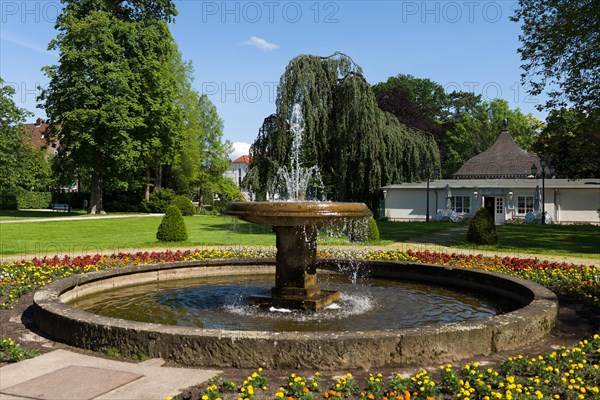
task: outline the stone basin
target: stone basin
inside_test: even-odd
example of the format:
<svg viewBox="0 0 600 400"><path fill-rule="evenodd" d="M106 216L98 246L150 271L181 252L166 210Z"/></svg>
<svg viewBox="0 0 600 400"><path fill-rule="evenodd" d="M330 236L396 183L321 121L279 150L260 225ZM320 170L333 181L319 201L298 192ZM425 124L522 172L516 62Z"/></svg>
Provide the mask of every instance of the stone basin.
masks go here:
<svg viewBox="0 0 600 400"><path fill-rule="evenodd" d="M276 226L304 226L308 225L313 226L320 227L327 224L337 223L352 219L358 219L371 216L372 214L368 207L363 203L321 202L234 202L229 205L224 214L236 217L245 221L263 225Z"/></svg>

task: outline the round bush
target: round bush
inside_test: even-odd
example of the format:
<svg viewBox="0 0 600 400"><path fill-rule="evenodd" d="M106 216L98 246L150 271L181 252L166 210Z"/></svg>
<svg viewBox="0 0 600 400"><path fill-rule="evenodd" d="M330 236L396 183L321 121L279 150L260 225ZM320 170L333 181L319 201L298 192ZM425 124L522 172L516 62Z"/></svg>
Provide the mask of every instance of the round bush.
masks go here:
<svg viewBox="0 0 600 400"><path fill-rule="evenodd" d="M173 205L177 207L180 211L183 216L190 216L194 215L196 211L195 207L189 198L183 195L178 195L180 196L175 197L171 203Z"/></svg>
<svg viewBox="0 0 600 400"><path fill-rule="evenodd" d="M369 229L368 240L371 242L380 240L380 234L376 220L374 218L370 218L369 220L369 224L368 229Z"/></svg>
<svg viewBox="0 0 600 400"><path fill-rule="evenodd" d="M156 236L159 241L164 242L179 242L187 240L188 236L187 227L181 213L177 207L172 205L168 207L160 225L159 225Z"/></svg>
<svg viewBox="0 0 600 400"><path fill-rule="evenodd" d="M490 244L498 244L498 236L494 222L494 221L488 210L482 207L477 212L469 224L467 235L467 241L471 243L488 245Z"/></svg>
<svg viewBox="0 0 600 400"><path fill-rule="evenodd" d="M357 220L351 221L348 225L348 232L349 240L353 242L367 242L378 241L380 238L379 230L375 220L371 217L367 218L362 218Z"/></svg>

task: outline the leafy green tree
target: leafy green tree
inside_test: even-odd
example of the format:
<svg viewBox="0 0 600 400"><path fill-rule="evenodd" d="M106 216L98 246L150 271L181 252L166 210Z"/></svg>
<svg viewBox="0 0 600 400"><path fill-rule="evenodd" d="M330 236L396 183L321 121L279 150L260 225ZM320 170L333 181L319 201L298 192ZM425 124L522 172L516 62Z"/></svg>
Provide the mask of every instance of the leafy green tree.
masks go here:
<svg viewBox="0 0 600 400"><path fill-rule="evenodd" d="M541 133L535 146L537 154L545 157L548 162L556 167L557 175L571 179L600 178L600 112L588 113L580 110L563 108L558 110L552 110L546 120L546 126Z"/></svg>
<svg viewBox="0 0 600 400"><path fill-rule="evenodd" d="M22 178L22 172L19 168L23 151L23 142L24 132L19 125L24 122L25 118L31 114L17 106L12 99L15 92L11 86L4 85L4 81L0 77L0 177L0 191L5 191L20 186Z"/></svg>
<svg viewBox="0 0 600 400"><path fill-rule="evenodd" d="M0 191L6 191L18 188L33 190L45 189L51 182L50 162L46 158L45 149L31 144L31 133L24 127L25 118L32 114L18 107L12 99L15 90L10 86L4 85L4 81L0 77Z"/></svg>
<svg viewBox="0 0 600 400"><path fill-rule="evenodd" d="M523 67L522 81L529 86L529 94L539 95L546 91L550 98L543 107L550 109L571 104L576 108L583 110L600 110L600 25L600 3L596 0L520 0L512 20L521 23L522 33L519 37L522 43L519 52L524 63Z"/></svg>
<svg viewBox="0 0 600 400"><path fill-rule="evenodd" d="M301 151L302 164L306 166L315 165L319 167L329 199L341 201L363 201L374 207L378 189L383 185L412 179L411 171L415 171L426 157L438 162L439 155L434 142L401 124L391 115L380 110L371 87L363 77L361 68L341 52L328 57L302 55L291 60L280 80L277 99L277 111L274 117L267 118L251 148L252 167L247 180L262 197L269 190L268 179L263 174L276 171L279 166L290 165L291 135L288 122L294 103L301 103L305 125ZM404 147L405 141L412 145Z"/></svg>
<svg viewBox="0 0 600 400"><path fill-rule="evenodd" d="M50 120L50 132L61 144L55 166L64 179L73 179L75 174L91 176L89 213L103 213L103 189L111 186L126 189L140 180L134 179L141 164L147 166L150 155L155 155L159 158L166 154L164 137L173 131L173 125L167 115L171 105L156 104L148 97L166 92L166 96L158 96L159 101L169 101L171 97L167 83L171 81L160 74L168 74L169 66L164 64L163 50L173 47L166 23L177 13L171 0L138 0L122 1L100 0L63 0L64 8L56 23L59 34L48 47L59 51L59 64L44 68L51 81L40 97ZM152 153L159 148L159 153Z"/></svg>

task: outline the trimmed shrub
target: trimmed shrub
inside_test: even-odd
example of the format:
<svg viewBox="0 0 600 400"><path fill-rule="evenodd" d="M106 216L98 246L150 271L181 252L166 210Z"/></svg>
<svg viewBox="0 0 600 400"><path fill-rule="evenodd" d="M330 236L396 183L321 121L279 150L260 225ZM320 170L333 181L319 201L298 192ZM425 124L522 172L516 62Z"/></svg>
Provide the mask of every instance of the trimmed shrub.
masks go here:
<svg viewBox="0 0 600 400"><path fill-rule="evenodd" d="M23 190L17 193L17 207L20 209L47 209L50 205L52 200L52 196L51 192L32 192Z"/></svg>
<svg viewBox="0 0 600 400"><path fill-rule="evenodd" d="M175 197L171 204L177 207L180 211L183 216L191 216L195 214L196 210L194 206L189 198L183 195L178 195L180 196Z"/></svg>
<svg viewBox="0 0 600 400"><path fill-rule="evenodd" d="M188 236L187 227L181 213L177 207L172 205L168 207L164 216L158 228L156 236L159 241L166 242L179 242L187 240Z"/></svg>
<svg viewBox="0 0 600 400"><path fill-rule="evenodd" d="M470 222L467 234L467 241L471 243L488 245L490 244L498 244L498 235L494 221L488 210L482 207L477 212Z"/></svg>
<svg viewBox="0 0 600 400"><path fill-rule="evenodd" d="M148 201L143 200L141 204L141 208L144 212L153 213L165 213L167 209L177 195L172 189L166 188L162 188L151 193Z"/></svg>
<svg viewBox="0 0 600 400"><path fill-rule="evenodd" d="M371 242L380 240L380 234L376 220L374 218L370 218L369 221L368 229L369 231L368 236L368 240Z"/></svg>
<svg viewBox="0 0 600 400"><path fill-rule="evenodd" d="M349 240L353 242L367 242L378 241L380 238L379 230L376 222L373 217L369 217L351 221L348 226L348 232Z"/></svg>

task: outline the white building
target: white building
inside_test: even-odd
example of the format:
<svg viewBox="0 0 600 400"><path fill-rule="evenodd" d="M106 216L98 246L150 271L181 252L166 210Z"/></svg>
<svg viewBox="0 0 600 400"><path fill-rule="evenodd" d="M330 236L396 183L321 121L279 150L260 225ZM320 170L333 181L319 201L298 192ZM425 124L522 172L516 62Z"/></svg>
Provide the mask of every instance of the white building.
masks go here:
<svg viewBox="0 0 600 400"><path fill-rule="evenodd" d="M453 180L438 180L430 182L429 199L429 213L432 220L438 210L446 209L446 184L451 188L450 201L453 209L459 216L468 217L474 215L479 207L486 207L494 217L497 224L503 224L512 220L524 219L527 212L534 211L536 186L542 191L542 180L533 178L527 179ZM565 179L545 179L544 207L554 223L600 223L597 210L600 205L600 179L570 181ZM386 190L385 203L385 216L391 220L400 221L426 221L427 195L426 182L389 185L381 189Z"/></svg>
<svg viewBox="0 0 600 400"><path fill-rule="evenodd" d="M233 160L228 170L223 173L224 177L231 179L240 189L243 180L248 173L251 160L249 155L243 155ZM250 200L250 193L246 191L242 190L242 193L247 200Z"/></svg>
<svg viewBox="0 0 600 400"><path fill-rule="evenodd" d="M388 219L396 221L425 221L428 215L431 220L440 211L446 210L447 202L459 216L466 217L473 216L479 207L486 207L494 217L496 224L502 224L524 218L528 212L535 211L536 189L546 211L554 223L587 223L600 224L600 218L597 211L600 206L600 179L569 180L552 178L548 165L542 168L538 157L534 156L519 148L514 142L508 131L504 129L497 140L489 149L467 161L455 175L453 180L431 180L427 190L427 182L395 184L383 187L385 209L384 214ZM538 172L535 177L531 174L534 164ZM546 178L542 180L542 170ZM450 188L450 197L446 189Z"/></svg>

